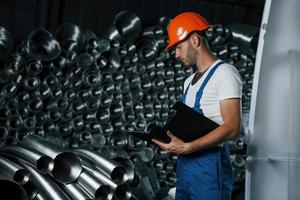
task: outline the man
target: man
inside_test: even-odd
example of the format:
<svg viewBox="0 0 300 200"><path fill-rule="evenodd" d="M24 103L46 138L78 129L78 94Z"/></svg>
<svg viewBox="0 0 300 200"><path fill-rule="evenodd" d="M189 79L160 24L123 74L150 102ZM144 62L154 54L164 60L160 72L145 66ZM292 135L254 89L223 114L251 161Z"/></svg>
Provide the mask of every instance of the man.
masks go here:
<svg viewBox="0 0 300 200"><path fill-rule="evenodd" d="M184 84L184 93L181 101L195 110L219 124L220 126L206 135L191 142L186 143L181 140L168 131L168 135L171 139L171 143L163 143L157 140L153 140L157 145L166 150L173 153L178 154L177 167L176 200L230 200L233 183L232 170L229 151L225 141L233 138L239 134L240 128L240 103L242 87L242 82L238 71L231 65L225 63L214 56L209 49L205 35L205 31L210 27L209 23L199 14L191 12L185 12L175 17L170 23L168 27L169 44L166 49L175 48L175 57L179 60L186 66L197 66L197 71L187 78Z"/></svg>

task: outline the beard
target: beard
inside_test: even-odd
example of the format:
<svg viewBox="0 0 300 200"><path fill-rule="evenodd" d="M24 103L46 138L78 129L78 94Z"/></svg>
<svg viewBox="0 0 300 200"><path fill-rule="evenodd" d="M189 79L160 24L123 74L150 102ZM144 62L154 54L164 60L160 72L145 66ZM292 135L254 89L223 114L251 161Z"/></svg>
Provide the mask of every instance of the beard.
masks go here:
<svg viewBox="0 0 300 200"><path fill-rule="evenodd" d="M183 65L187 67L191 67L195 66L196 62L196 53L194 49L190 46L188 46L187 53L185 58L181 58L180 60Z"/></svg>

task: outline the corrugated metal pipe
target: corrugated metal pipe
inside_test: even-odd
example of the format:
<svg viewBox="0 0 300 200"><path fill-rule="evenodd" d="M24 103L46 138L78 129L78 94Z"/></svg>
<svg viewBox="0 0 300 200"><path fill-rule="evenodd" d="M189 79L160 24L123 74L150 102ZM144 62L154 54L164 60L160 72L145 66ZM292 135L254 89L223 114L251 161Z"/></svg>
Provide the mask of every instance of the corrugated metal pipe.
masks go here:
<svg viewBox="0 0 300 200"><path fill-rule="evenodd" d="M1 177L0 178L0 193L2 197L9 197L9 199L22 200L28 200L25 190L17 183L15 181L11 180Z"/></svg>
<svg viewBox="0 0 300 200"><path fill-rule="evenodd" d="M88 194L92 196L93 198L101 200L110 200L113 198L113 194L111 188L107 185L104 184L94 177L90 172L86 171L82 171L82 172L79 177L77 182L84 190L88 192Z"/></svg>
<svg viewBox="0 0 300 200"><path fill-rule="evenodd" d="M54 164L53 159L48 156L41 154L41 153L34 150L30 150L19 146L7 146L2 148L1 147L0 151L3 152L7 153L22 159L31 163L37 168L39 172L44 173L48 173L52 171L54 166Z"/></svg>
<svg viewBox="0 0 300 200"><path fill-rule="evenodd" d="M111 177L112 181L116 182L117 183L122 183L126 182L128 174L127 175L127 171L125 167L112 160L109 160L103 156L99 153L96 153L92 151L84 149L75 149L75 152L79 155L85 160L90 163L91 162L95 164L97 168L101 169L107 176Z"/></svg>
<svg viewBox="0 0 300 200"><path fill-rule="evenodd" d="M53 169L51 173L54 178L58 181L62 183L69 183L75 181L79 176L82 170L82 165L79 156L72 152L66 151L62 148L59 146L52 143L50 143L41 137L36 135L30 135L25 137L22 141L21 145L29 149L34 149L38 151L43 154L50 156L53 160L54 161L54 165Z"/></svg>

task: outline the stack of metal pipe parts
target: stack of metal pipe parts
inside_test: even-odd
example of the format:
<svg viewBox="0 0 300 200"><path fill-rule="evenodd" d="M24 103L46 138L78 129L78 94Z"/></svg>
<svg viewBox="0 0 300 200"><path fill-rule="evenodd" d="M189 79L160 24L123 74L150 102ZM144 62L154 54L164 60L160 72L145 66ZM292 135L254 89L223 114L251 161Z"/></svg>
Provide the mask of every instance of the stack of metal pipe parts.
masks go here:
<svg viewBox="0 0 300 200"><path fill-rule="evenodd" d="M162 199L172 199L168 195L168 190L176 185L176 155L171 154L147 142L126 134L124 130L146 132L153 124L162 125L175 113L171 106L182 96L182 86L185 79L194 72L194 68L186 68L179 62L174 59L174 51L165 51L167 41L166 28L171 18L161 16L156 25L143 28L140 18L132 12L122 11L116 15L110 27L99 35L90 30L83 30L75 24L61 24L54 33L42 28L35 29L21 43L14 46L12 34L4 27L0 27L0 123L0 185L0 191L15 199ZM207 36L212 52L221 59L236 66L244 81L242 105L243 113L243 127L247 126L247 113L249 112L258 28L242 24L231 24L225 25L215 24L208 30ZM244 129L240 137L229 142L235 174L235 187L232 199L237 199L243 189L245 160Z"/></svg>

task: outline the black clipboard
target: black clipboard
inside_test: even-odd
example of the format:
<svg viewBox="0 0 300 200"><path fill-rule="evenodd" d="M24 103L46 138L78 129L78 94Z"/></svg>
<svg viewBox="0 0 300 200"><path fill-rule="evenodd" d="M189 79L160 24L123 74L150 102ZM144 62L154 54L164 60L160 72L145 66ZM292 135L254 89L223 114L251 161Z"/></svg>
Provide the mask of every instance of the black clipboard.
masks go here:
<svg viewBox="0 0 300 200"><path fill-rule="evenodd" d="M131 131L125 131L129 134L140 138L149 142L151 142L151 139L156 139L165 143L169 143L171 140L167 135L167 131L169 130L177 137L181 139L185 142L189 142L201 137L207 134L219 126L218 124L201 114L196 111L190 107L181 102L177 102L171 107L177 111L175 115L166 123L164 127L160 127L155 125L150 129L148 133L139 132Z"/></svg>
<svg viewBox="0 0 300 200"><path fill-rule="evenodd" d="M152 142L151 139L155 139L165 143L169 143L171 140L169 136L167 134L167 130L166 130L162 127L155 125L154 125L150 128L149 132L145 132L131 131L126 131L127 134L137 137L143 140L145 140L149 142Z"/></svg>

